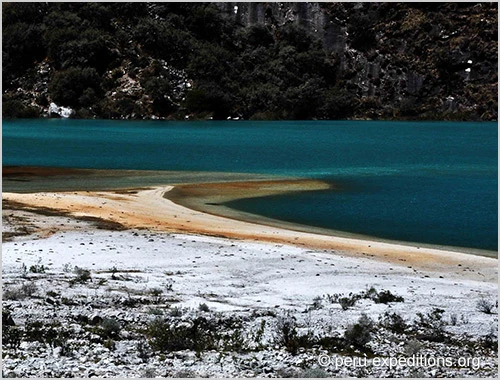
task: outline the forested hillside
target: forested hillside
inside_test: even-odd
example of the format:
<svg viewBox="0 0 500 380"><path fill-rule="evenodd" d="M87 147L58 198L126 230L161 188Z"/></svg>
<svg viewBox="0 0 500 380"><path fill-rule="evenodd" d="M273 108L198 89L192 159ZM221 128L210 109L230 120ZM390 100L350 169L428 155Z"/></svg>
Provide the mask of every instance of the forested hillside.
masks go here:
<svg viewBox="0 0 500 380"><path fill-rule="evenodd" d="M497 120L498 52L497 3L48 3L31 3L2 3L3 117L40 117L64 115L77 118L256 119L418 119Z"/></svg>

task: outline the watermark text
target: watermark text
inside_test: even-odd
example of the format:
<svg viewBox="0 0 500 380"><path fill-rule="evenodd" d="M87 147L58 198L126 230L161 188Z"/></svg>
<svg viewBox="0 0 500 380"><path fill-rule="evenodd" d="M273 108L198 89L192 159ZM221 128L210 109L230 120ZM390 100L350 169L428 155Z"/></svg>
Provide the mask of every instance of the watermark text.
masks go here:
<svg viewBox="0 0 500 380"><path fill-rule="evenodd" d="M451 367L470 368L474 370L481 368L481 361L479 357L438 357L414 355L412 356L386 357L376 357L372 358L360 357L348 357L338 356L320 355L318 358L319 365L323 367L347 368L374 367L386 367L390 369L405 367L411 367L415 368L419 367L426 368Z"/></svg>

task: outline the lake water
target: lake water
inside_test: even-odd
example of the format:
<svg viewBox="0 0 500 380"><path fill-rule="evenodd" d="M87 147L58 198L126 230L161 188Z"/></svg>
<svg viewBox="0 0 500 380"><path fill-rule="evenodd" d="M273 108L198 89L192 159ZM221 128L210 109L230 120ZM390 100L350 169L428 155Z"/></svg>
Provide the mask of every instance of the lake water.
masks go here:
<svg viewBox="0 0 500 380"><path fill-rule="evenodd" d="M386 239L497 251L498 226L497 123L451 122L387 122L371 121L215 122L106 121L102 120L3 120L3 165L72 167L81 168L241 172L270 174L320 179L334 183L339 190L296 193L230 202L229 207L282 220Z"/></svg>

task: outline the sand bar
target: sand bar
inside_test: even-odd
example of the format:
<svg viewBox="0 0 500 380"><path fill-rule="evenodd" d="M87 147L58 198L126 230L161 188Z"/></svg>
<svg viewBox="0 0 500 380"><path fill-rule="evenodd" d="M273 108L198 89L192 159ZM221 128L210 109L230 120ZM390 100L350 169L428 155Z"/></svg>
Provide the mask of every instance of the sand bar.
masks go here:
<svg viewBox="0 0 500 380"><path fill-rule="evenodd" d="M119 169L107 170L71 168L6 166L2 168L2 191L8 192L25 193L61 191L79 191L86 190L91 191L135 188L176 184L192 184L220 182L267 180L276 179L278 176L252 173L211 172L174 171L154 170L125 170ZM296 179L298 178L287 177L283 179Z"/></svg>

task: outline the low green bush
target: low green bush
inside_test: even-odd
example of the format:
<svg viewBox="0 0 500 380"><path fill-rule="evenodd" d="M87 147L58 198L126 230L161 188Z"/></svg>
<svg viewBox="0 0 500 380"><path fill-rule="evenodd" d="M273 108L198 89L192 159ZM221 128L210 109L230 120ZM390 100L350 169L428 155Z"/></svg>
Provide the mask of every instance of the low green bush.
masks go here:
<svg viewBox="0 0 500 380"><path fill-rule="evenodd" d="M400 315L394 312L393 313L389 312L385 312L380 319L380 326L385 328L392 332L401 334L406 332L408 330L409 326Z"/></svg>
<svg viewBox="0 0 500 380"><path fill-rule="evenodd" d="M365 349L367 344L371 341L372 337L372 333L374 326L373 321L363 313L356 324L349 325L344 334L344 338L347 344L355 347L361 349Z"/></svg>
<svg viewBox="0 0 500 380"><path fill-rule="evenodd" d="M444 310L439 308L434 308L426 314L418 312L416 314L418 318L413 322L413 327L416 331L418 339L421 339L433 342L444 342L447 337L445 330L446 323L443 318Z"/></svg>
<svg viewBox="0 0 500 380"><path fill-rule="evenodd" d="M166 352L186 350L194 350L198 352L217 348L216 339L216 326L205 319L200 317L189 323L177 323L161 318L157 318L148 325L147 334L150 339L150 344L153 349L157 351Z"/></svg>
<svg viewBox="0 0 500 380"><path fill-rule="evenodd" d="M7 119L12 118L36 118L40 117L40 111L36 108L24 105L21 101L12 99L7 99L3 96L2 103L2 117Z"/></svg>

